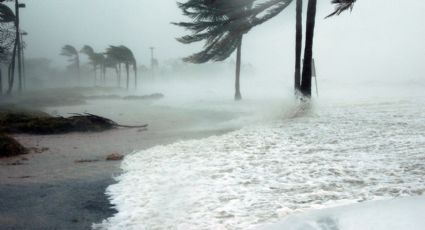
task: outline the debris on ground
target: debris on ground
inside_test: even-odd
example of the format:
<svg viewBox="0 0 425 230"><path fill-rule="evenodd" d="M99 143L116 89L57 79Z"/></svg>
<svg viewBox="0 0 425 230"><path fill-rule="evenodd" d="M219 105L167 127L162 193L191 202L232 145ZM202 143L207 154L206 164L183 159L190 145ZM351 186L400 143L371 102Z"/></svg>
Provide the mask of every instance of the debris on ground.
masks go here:
<svg viewBox="0 0 425 230"><path fill-rule="evenodd" d="M44 135L53 134L58 134L74 132L97 132L104 131L120 127L127 128L146 128L148 125L132 126L120 125L110 119L88 113L80 114L74 114L70 117L54 116L38 111L18 110L7 110L0 108L0 132L11 133L46 134Z"/></svg>
<svg viewBox="0 0 425 230"><path fill-rule="evenodd" d="M108 155L106 158L107 161L119 161L123 160L124 156L120 154L116 153L115 153Z"/></svg>
<svg viewBox="0 0 425 230"><path fill-rule="evenodd" d="M73 162L75 163L90 163L97 162L100 160L94 159L80 159L82 160L77 160Z"/></svg>
<svg viewBox="0 0 425 230"><path fill-rule="evenodd" d="M156 93L154 94L138 96L128 96L122 98L125 100L147 100L156 99L160 99L164 98L164 95L160 93Z"/></svg>
<svg viewBox="0 0 425 230"><path fill-rule="evenodd" d="M40 148L34 147L30 147L32 148L28 148L28 151L32 153L40 154L50 150L50 148L44 147Z"/></svg>
<svg viewBox="0 0 425 230"><path fill-rule="evenodd" d="M0 158L5 157L11 157L26 154L28 153L27 149L26 149L13 138L6 135L0 133Z"/></svg>

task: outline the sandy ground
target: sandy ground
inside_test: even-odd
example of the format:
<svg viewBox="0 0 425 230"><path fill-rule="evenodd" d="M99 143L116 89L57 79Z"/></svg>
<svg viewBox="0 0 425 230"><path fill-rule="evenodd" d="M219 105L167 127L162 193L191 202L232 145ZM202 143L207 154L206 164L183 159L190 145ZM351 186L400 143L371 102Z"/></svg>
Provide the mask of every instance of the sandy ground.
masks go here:
<svg viewBox="0 0 425 230"><path fill-rule="evenodd" d="M122 128L100 133L76 133L61 135L38 136L30 135L18 135L14 137L27 148L36 148L30 154L20 157L0 160L0 229L90 229L92 223L98 222L110 216L114 213L105 195L105 188L114 182L113 177L120 173L119 162L105 161L106 156L115 153L126 155L136 150L142 150L158 145L168 144L181 140L202 138L213 135L219 135L238 128L237 125L229 125L228 121L239 115L228 111L193 109L164 106L148 101L127 101L119 100L113 101L100 100L77 106L53 107L45 108L46 112L62 115L87 112L96 114L110 118L122 124L149 124L148 130ZM75 161L88 160L94 162L80 163Z"/></svg>

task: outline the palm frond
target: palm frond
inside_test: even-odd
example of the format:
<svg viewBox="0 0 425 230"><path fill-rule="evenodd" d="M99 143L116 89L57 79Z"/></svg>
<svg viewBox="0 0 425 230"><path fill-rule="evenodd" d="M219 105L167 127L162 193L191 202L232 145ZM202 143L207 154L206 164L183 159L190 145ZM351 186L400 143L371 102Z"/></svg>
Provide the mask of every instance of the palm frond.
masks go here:
<svg viewBox="0 0 425 230"><path fill-rule="evenodd" d="M356 0L332 0L331 3L334 4L335 4L335 8L334 12L333 12L324 18L328 18L336 15L340 15L343 12L347 10L353 11L352 10L354 6L354 2L355 4Z"/></svg>
<svg viewBox="0 0 425 230"><path fill-rule="evenodd" d="M73 57L78 55L78 52L76 48L70 45L65 45L62 49L60 54L63 56L69 57Z"/></svg>
<svg viewBox="0 0 425 230"><path fill-rule="evenodd" d="M14 13L9 7L2 3L0 3L0 23L5 23L14 22L16 17Z"/></svg>

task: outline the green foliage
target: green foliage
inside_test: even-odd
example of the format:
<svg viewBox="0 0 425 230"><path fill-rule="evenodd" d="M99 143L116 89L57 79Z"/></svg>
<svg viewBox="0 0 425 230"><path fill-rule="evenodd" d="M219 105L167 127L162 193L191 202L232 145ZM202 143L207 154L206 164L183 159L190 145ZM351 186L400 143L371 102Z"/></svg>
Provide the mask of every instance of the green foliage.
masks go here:
<svg viewBox="0 0 425 230"><path fill-rule="evenodd" d="M186 22L174 23L175 25L183 27L191 31L191 34L177 39L180 42L186 44L203 41L205 42L204 49L200 52L192 55L184 59L184 61L195 63L204 63L210 61L222 61L228 58L237 48L241 41L243 35L247 33L254 27L263 23L278 14L290 4L293 0L270 0L266 1L252 0L235 0L231 1L225 0L188 0L186 3L177 3L184 15L188 16L192 21Z"/></svg>

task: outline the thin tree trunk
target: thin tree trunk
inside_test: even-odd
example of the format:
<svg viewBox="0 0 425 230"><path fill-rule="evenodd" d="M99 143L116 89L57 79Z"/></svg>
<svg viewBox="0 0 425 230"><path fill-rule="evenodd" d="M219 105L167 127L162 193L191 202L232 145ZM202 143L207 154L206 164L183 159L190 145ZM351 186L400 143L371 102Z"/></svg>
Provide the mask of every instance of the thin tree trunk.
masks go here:
<svg viewBox="0 0 425 230"><path fill-rule="evenodd" d="M118 64L118 69L119 73L118 71L119 84L118 84L120 88L121 86L121 78L122 70L121 63Z"/></svg>
<svg viewBox="0 0 425 230"><path fill-rule="evenodd" d="M235 98L234 96L235 101L238 101L242 99L242 98L240 90L240 81L241 63L241 57L242 41L242 37L244 36L241 36L240 41L238 45L237 52L236 68L235 85Z"/></svg>
<svg viewBox="0 0 425 230"><path fill-rule="evenodd" d="M97 67L98 66L94 65L94 81L95 87L97 84Z"/></svg>
<svg viewBox="0 0 425 230"><path fill-rule="evenodd" d="M126 83L126 87L128 91L129 89L129 65L127 62L125 65L126 71L126 77L127 75Z"/></svg>
<svg viewBox="0 0 425 230"><path fill-rule="evenodd" d="M103 79L103 83L105 87L106 85L106 66L103 65L102 69Z"/></svg>
<svg viewBox="0 0 425 230"><path fill-rule="evenodd" d="M311 91L312 69L313 46L314 37L315 21L316 14L317 0L309 0L308 4L307 13L306 39L304 55L303 71L302 76L301 91L304 96L310 98L311 96Z"/></svg>
<svg viewBox="0 0 425 230"><path fill-rule="evenodd" d="M300 90L301 78L301 64L302 44L302 10L303 0L297 0L296 3L296 51L295 70L294 85L295 93L298 94Z"/></svg>
<svg viewBox="0 0 425 230"><path fill-rule="evenodd" d="M116 64L114 68L115 69L117 82L117 86L120 87L120 83L119 72L118 67Z"/></svg>

